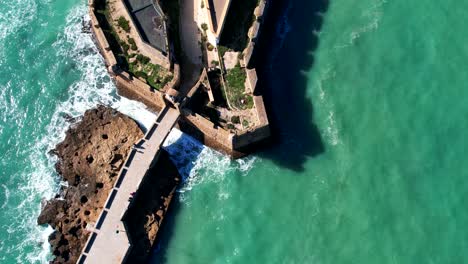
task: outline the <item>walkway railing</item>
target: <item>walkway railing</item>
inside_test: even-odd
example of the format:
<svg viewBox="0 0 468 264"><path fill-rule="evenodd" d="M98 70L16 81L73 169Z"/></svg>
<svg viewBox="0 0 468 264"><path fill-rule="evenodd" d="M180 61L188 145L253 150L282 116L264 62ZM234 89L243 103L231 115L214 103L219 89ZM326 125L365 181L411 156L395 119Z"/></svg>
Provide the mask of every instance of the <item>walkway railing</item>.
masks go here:
<svg viewBox="0 0 468 264"><path fill-rule="evenodd" d="M154 162L158 157L161 146L177 121L179 117L180 113L176 110L166 106L162 111L151 128L147 132L144 138L135 144L128 156L106 201L101 213L85 245L77 263L98 263L102 264L107 263L115 263L115 260L124 261L127 254L131 246L125 225L122 220L132 202L127 199L129 193L137 190L141 182ZM94 246L102 235L104 240L100 244L100 248L102 252L96 251L92 252ZM115 243L114 251L102 250L102 244L112 248ZM110 235L109 232L115 230L115 235ZM120 213L115 211L122 210L122 206L125 209ZM121 203L113 204L116 199ZM129 180L127 180L128 174L132 174ZM101 255L107 253L114 256L110 256ZM124 233L124 237L120 233ZM104 225L107 225L105 230Z"/></svg>

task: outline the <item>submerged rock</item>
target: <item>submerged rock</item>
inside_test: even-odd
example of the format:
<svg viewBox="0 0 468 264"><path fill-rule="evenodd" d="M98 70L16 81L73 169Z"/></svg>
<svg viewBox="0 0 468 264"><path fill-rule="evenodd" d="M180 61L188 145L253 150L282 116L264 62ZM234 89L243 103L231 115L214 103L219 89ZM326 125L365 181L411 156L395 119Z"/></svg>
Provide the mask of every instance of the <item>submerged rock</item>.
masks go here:
<svg viewBox="0 0 468 264"><path fill-rule="evenodd" d="M75 124L67 131L65 140L56 146L52 153L58 156L59 160L56 166L57 171L69 185L63 188L56 198L44 203L41 214L38 218L38 224L49 224L54 228L54 232L49 238L54 258L53 263L75 263L88 237L87 225L95 223L113 186L119 171L133 144L144 136L135 121L111 108L102 106L86 111L81 121Z"/></svg>

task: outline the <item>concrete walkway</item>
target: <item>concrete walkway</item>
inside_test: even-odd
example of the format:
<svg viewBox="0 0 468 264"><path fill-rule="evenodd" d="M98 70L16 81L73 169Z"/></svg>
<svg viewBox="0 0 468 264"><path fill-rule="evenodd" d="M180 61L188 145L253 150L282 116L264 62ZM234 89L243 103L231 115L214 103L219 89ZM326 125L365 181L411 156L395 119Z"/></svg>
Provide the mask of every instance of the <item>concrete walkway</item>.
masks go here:
<svg viewBox="0 0 468 264"><path fill-rule="evenodd" d="M180 114L176 109L166 106L161 112L152 128L147 133L144 138L133 149L130 153L117 179L116 183L107 200L104 208L89 238L77 263L103 264L112 263L122 263L131 246L126 231L122 218L130 204L129 200L131 193L137 191L141 182L152 164L158 159L159 151L164 141L177 121Z"/></svg>

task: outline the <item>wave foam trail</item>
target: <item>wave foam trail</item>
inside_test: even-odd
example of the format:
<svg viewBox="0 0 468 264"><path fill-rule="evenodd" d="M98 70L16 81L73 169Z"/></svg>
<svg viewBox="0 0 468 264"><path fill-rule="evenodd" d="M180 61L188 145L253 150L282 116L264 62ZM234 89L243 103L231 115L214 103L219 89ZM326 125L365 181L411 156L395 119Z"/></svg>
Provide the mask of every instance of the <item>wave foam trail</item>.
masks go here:
<svg viewBox="0 0 468 264"><path fill-rule="evenodd" d="M54 169L56 158L46 154L64 139L66 131L70 126L65 116L79 117L87 110L99 104L108 105L132 117L144 127L148 127L154 120L156 116L147 110L143 104L122 98L116 94L115 87L104 66L103 60L97 51L90 34L82 32L82 19L89 21L86 5L73 8L67 17L64 31L58 37L53 46L56 51L57 65L74 63L74 70L79 73L80 78L68 88L69 97L65 101L58 103L49 123L46 128L46 135L38 139L29 156L29 161L32 171L24 172L21 176L27 184L18 189L25 196L24 200L16 209L19 213L15 219L15 226L7 226L7 230L16 233L19 227L24 228L29 235L22 243L8 250L25 252L17 255L17 261L22 263L26 260L31 263L47 263L50 253L50 249L46 239L53 230L49 227L45 228L37 226L36 218L40 210L38 202L41 198L51 198L58 190L60 185ZM41 245L32 249L31 245ZM31 248L29 251L24 248Z"/></svg>
<svg viewBox="0 0 468 264"><path fill-rule="evenodd" d="M232 161L229 157L211 149L205 146L198 141L177 129L173 129L166 140L163 145L164 149L169 153L171 159L179 171L183 180L183 184L179 191L181 194L193 189L194 186L206 182L213 182L218 183L224 180L226 175L232 171L238 171L245 177L251 169L256 160L256 157L249 157Z"/></svg>
<svg viewBox="0 0 468 264"><path fill-rule="evenodd" d="M0 243L1 250L10 256L15 255L17 262L42 263L47 263L50 256L50 249L47 239L53 230L49 227L36 226L36 218L40 211L39 201L44 198L50 199L58 192L61 183L54 169L56 157L46 154L65 138L65 134L70 125L67 117L79 117L87 110L99 104L108 105L133 118L146 129L154 122L156 115L147 110L143 104L123 98L117 95L115 87L106 69L102 58L93 42L91 34L82 32L83 19L88 23L87 7L81 0L79 5L71 10L66 18L66 25L53 44L50 56L55 56L55 65L47 70L48 75L57 77L58 67L71 64L70 71L78 77L63 93L69 96L56 103L53 113L47 117L48 123L42 136L36 138L27 151L27 169L11 176L20 178L26 184L19 187L16 192L4 191L6 198L5 204L0 204L1 208L12 213L11 222L1 227L12 237L24 237L19 244ZM179 191L183 193L191 189L196 185L204 181L215 182L222 181L227 172L234 170L240 171L245 176L252 167L256 158L250 158L233 161L228 157L204 146L199 142L177 130L173 129L164 145L184 179L184 185ZM14 199L21 201L16 208L11 208L9 201ZM9 97L5 92L0 91L0 98ZM0 37L11 33L0 30ZM0 24L5 18L5 14L0 14ZM4 259L0 255L0 262Z"/></svg>
<svg viewBox="0 0 468 264"><path fill-rule="evenodd" d="M8 203L10 196L10 192L8 188L5 184L3 184L1 185L3 189L3 193L5 196L5 200L3 204L1 205L0 209L4 209L5 207Z"/></svg>
<svg viewBox="0 0 468 264"><path fill-rule="evenodd" d="M4 58L4 52L6 51L4 48L4 44L8 39L8 37L14 34L21 28L29 24L33 21L37 19L37 5L36 1L32 0L0 0L0 65L3 64Z"/></svg>

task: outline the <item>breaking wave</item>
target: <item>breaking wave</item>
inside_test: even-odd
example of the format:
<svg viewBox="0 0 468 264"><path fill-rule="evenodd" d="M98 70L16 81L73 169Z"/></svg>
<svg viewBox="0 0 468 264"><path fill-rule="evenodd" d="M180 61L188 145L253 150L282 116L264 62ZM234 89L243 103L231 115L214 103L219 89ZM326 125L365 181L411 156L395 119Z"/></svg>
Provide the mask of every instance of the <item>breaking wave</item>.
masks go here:
<svg viewBox="0 0 468 264"><path fill-rule="evenodd" d="M56 64L45 71L48 76L58 76L62 73L60 67L64 64L79 77L67 87L65 98L59 98L51 115L47 118L45 131L35 131L41 135L33 140L27 150L17 142L13 151L26 151L25 169L8 176L22 181L17 187L8 183L0 185L3 190L0 205L1 209L11 214L11 222L1 226L9 237L22 237L19 243L6 240L0 241L1 263L14 255L18 263L47 263L50 256L50 247L47 240L52 231L51 227L44 227L36 225L36 219L40 211L40 199L51 199L59 189L62 184L54 169L56 157L46 154L65 138L65 133L70 125L70 117L78 118L87 110L99 104L108 105L133 118L144 128L148 128L155 120L156 115L147 110L143 104L123 98L117 95L115 87L106 69L102 58L93 42L91 34L82 31L82 24L89 21L85 1L80 1L79 6L72 8L66 18L66 24L48 52L56 53L46 56L56 56ZM253 165L255 158L250 158L233 161L228 157L204 146L199 142L174 128L164 145L184 178L184 185L179 191L185 193L201 182L209 181L220 182L229 170L237 170L246 175ZM21 111L15 98L9 91L16 88L9 82L0 86L0 109L2 121L17 120L15 125L19 128L25 127L24 120L28 113ZM0 14L0 43L14 31L5 26L12 14ZM47 84L40 84L41 92L47 94ZM35 8L35 1L28 1L31 13ZM0 66L3 59L3 48L0 46ZM0 160L2 168L6 168L7 164ZM33 23L28 20L23 20L17 23ZM33 20L34 15L23 15ZM7 188L18 188L14 193ZM20 201L15 205L11 200ZM28 89L25 84L21 89ZM44 106L36 106L40 110ZM4 128L0 128L0 134Z"/></svg>
<svg viewBox="0 0 468 264"><path fill-rule="evenodd" d="M123 98L117 95L112 81L107 72L102 59L93 42L90 34L82 32L83 20L88 21L86 5L82 4L78 7L72 9L66 19L66 24L64 29L52 46L58 61L56 65L67 64L72 64L72 68L79 73L79 79L68 87L68 98L58 103L43 136L39 138L31 147L28 162L28 169L11 176L22 178L25 185L19 186L14 198L21 201L16 208L5 208L9 206L8 201L9 190L3 191L8 197L1 206L14 214L12 221L4 227L7 233L13 236L20 233L29 234L21 243L8 245L0 244L6 255L12 255L15 251L16 259L19 263L25 262L34 263L47 263L50 256L50 249L47 239L52 230L50 227L37 226L36 218L40 210L38 200L51 198L58 190L61 184L54 169L56 157L46 154L64 139L66 130L70 127L69 117L79 117L87 110L99 104L108 105L132 117L144 128L149 126L157 116L145 109L143 104ZM0 97L8 102L5 110L10 111L10 115L3 115L2 119L18 116L17 120L22 120L21 115L27 115L19 111L14 97L6 92L10 89L2 89ZM56 76L59 69L52 67L46 71L51 76ZM1 31L1 37L8 35L10 31ZM21 128L25 125L18 121L17 126ZM24 147L17 146L17 150ZM6 88L11 84L7 83Z"/></svg>

